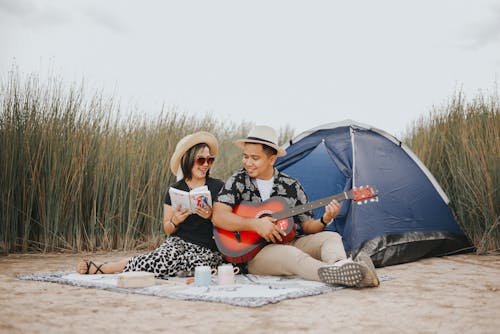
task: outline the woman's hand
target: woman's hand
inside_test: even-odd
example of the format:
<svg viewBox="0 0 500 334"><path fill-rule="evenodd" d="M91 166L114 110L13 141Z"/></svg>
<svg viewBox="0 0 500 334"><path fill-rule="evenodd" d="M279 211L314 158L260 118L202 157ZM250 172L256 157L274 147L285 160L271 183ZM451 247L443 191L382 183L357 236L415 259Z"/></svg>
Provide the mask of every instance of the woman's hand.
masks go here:
<svg viewBox="0 0 500 334"><path fill-rule="evenodd" d="M196 210L196 214L205 219L210 219L212 215L213 209L208 205L203 206L205 207L197 207Z"/></svg>
<svg viewBox="0 0 500 334"><path fill-rule="evenodd" d="M186 208L181 210L181 205L179 204L173 214L170 220L171 221L175 224L177 225L181 223L191 214L190 210Z"/></svg>

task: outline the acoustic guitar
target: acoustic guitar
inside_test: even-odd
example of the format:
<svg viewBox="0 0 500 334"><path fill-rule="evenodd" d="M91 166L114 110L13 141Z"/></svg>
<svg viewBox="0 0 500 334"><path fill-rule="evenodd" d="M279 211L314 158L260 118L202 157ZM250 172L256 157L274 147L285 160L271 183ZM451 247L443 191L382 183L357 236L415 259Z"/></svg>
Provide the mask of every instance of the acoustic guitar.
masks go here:
<svg viewBox="0 0 500 334"><path fill-rule="evenodd" d="M281 196L272 197L263 202L243 202L233 208L233 213L243 217L254 218L258 218L270 216L276 219L275 224L279 225L286 234L280 243L285 243L289 242L295 238L295 223L289 218L314 209L325 206L333 200L341 201L350 199L360 204L369 200L376 200L377 196L377 192L370 186L355 188L348 191L291 208L289 208L287 201ZM214 226L214 239L219 250L227 261L234 263L239 263L246 262L252 259L268 242L255 231L229 231Z"/></svg>

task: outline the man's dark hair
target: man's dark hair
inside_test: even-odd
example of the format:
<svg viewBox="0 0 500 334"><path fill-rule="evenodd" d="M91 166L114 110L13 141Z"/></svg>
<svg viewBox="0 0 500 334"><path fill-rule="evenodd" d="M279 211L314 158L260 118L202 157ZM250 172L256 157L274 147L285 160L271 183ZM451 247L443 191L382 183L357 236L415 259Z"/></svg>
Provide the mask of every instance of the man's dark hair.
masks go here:
<svg viewBox="0 0 500 334"><path fill-rule="evenodd" d="M277 155L278 151L272 147L265 144L262 144L263 148L263 150L266 154L268 157L273 155Z"/></svg>

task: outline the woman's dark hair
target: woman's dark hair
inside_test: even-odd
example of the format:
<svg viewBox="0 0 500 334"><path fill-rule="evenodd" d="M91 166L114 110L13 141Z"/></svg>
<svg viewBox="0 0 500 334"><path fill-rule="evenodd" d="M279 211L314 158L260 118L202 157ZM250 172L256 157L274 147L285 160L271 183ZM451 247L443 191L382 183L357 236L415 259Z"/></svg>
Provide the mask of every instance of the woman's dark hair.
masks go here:
<svg viewBox="0 0 500 334"><path fill-rule="evenodd" d="M199 143L187 150L183 157L182 157L180 166L185 179L191 179L192 177L192 169L194 165L196 158L196 153L201 149L206 147L209 148L209 146L205 143ZM206 175L207 178L209 175L210 169L208 169Z"/></svg>

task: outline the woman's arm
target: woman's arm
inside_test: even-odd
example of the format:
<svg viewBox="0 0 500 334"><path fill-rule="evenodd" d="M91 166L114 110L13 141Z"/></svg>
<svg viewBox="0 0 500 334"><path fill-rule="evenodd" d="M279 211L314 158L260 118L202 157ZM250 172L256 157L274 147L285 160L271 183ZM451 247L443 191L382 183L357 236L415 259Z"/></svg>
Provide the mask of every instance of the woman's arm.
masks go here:
<svg viewBox="0 0 500 334"><path fill-rule="evenodd" d="M190 213L189 209L178 210L174 210L170 205L164 204L163 226L164 230L167 235L171 235L175 233L182 222L188 217Z"/></svg>

